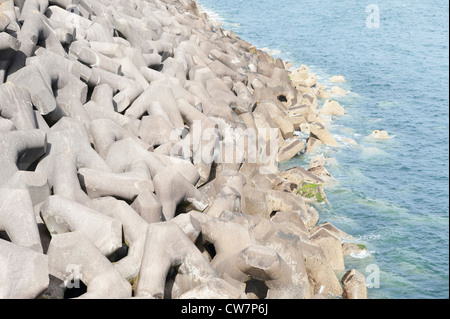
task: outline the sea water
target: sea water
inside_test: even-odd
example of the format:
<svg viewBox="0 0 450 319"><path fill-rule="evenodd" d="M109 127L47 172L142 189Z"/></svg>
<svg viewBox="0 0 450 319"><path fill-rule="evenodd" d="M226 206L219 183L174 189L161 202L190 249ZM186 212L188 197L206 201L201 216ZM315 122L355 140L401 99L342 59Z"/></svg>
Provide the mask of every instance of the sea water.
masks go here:
<svg viewBox="0 0 450 319"><path fill-rule="evenodd" d="M330 131L342 146L334 148L324 146L319 152L328 159L326 167L336 181L326 187L329 205L318 205L321 222L327 221L355 237L352 241L366 245L369 255L345 257L347 269L355 268L367 277L369 298L415 299L449 298L449 47L449 2L442 0L415 1L411 0L321 0L199 0L200 5L216 20L221 22L224 29L231 29L244 39L261 49L270 50L273 56L291 62L296 68L305 63L327 88L337 85L349 91L349 95L333 98L346 108L346 116L328 118L331 124ZM301 154L282 166L286 169L298 165L308 168L311 155ZM388 140L375 140L369 137L372 130L386 130L392 137ZM329 82L332 75L343 75L348 82L338 84ZM358 145L350 144L346 138L354 139Z"/></svg>

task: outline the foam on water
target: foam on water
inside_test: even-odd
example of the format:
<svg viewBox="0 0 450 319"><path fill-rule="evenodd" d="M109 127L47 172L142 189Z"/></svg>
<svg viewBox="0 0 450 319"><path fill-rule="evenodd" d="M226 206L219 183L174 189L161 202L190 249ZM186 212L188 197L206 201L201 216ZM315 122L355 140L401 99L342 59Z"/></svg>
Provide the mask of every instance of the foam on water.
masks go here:
<svg viewBox="0 0 450 319"><path fill-rule="evenodd" d="M370 257L371 257L371 253L369 251L365 250L362 251L358 253L353 253L355 252L350 253L350 257L358 259L364 259Z"/></svg>

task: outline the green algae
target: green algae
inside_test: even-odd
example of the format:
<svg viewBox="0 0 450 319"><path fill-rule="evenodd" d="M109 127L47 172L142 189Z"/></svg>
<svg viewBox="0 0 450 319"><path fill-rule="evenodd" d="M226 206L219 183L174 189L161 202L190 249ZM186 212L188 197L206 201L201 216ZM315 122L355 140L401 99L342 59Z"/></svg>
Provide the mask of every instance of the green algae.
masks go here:
<svg viewBox="0 0 450 319"><path fill-rule="evenodd" d="M322 187L322 184L311 183L309 182L304 182L298 190L298 194L306 198L310 199L314 199L318 202L322 202L326 201L326 197L324 193L321 191Z"/></svg>

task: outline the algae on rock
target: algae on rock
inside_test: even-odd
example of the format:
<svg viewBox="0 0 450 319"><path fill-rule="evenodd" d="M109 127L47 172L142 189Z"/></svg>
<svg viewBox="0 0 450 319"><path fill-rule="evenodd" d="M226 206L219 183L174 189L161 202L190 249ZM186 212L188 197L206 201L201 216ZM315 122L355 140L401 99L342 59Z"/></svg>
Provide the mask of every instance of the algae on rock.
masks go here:
<svg viewBox="0 0 450 319"><path fill-rule="evenodd" d="M303 182L298 189L298 194L308 199L318 202L326 202L327 200L322 184L318 184L309 182Z"/></svg>

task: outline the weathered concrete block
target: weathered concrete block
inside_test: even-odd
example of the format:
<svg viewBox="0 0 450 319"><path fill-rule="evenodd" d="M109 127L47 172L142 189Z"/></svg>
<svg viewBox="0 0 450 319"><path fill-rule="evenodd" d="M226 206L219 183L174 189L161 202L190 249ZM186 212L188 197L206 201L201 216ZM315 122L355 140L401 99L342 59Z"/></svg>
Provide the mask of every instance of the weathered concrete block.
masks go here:
<svg viewBox="0 0 450 319"><path fill-rule="evenodd" d="M277 155L277 160L281 162L289 160L294 157L301 152L304 148L305 144L300 140L296 138L294 138L281 145L280 149Z"/></svg>
<svg viewBox="0 0 450 319"><path fill-rule="evenodd" d="M0 185L7 182L19 169L26 170L33 164L43 155L45 154L47 146L47 139L45 134L39 130L27 130L25 131L16 131L4 132L0 134L0 143L2 146L2 151L0 154Z"/></svg>
<svg viewBox="0 0 450 319"><path fill-rule="evenodd" d="M211 204L205 212L207 214L211 216L218 217L221 215L223 211L227 210L228 211L241 211L241 201L242 201L240 193L235 189L228 186L224 186L218 193Z"/></svg>
<svg viewBox="0 0 450 319"><path fill-rule="evenodd" d="M0 12L0 32L3 32L7 27L9 25L11 21L9 17L3 12Z"/></svg>
<svg viewBox="0 0 450 319"><path fill-rule="evenodd" d="M100 212L105 215L115 219L121 222L123 227L124 240L128 248L127 256L115 263L114 266L128 281L133 282L138 275L141 265L143 254L147 229L148 225L146 221L135 212L126 202L117 200L111 197L105 197L94 200L94 207Z"/></svg>
<svg viewBox="0 0 450 319"><path fill-rule="evenodd" d="M29 65L8 76L7 80L17 86L29 92L33 105L44 115L51 113L57 108L56 101L51 86L51 79L49 75L45 73L43 74L36 65Z"/></svg>
<svg viewBox="0 0 450 319"><path fill-rule="evenodd" d="M320 114L323 115L327 115L338 116L345 115L345 110L337 101L331 100L330 99L325 102L320 111Z"/></svg>
<svg viewBox="0 0 450 319"><path fill-rule="evenodd" d="M14 124L11 120L2 118L0 118L0 133L3 132L7 132L16 130L16 128Z"/></svg>
<svg viewBox="0 0 450 319"><path fill-rule="evenodd" d="M130 284L98 249L83 233L77 231L53 236L47 255L50 274L64 281L66 286L70 287L69 282L80 280L88 287L87 292L79 297L85 299L111 299L131 297L132 292L132 288Z"/></svg>
<svg viewBox="0 0 450 319"><path fill-rule="evenodd" d="M20 48L15 56L14 60L7 71L10 76L25 66L26 58L32 56L36 48L38 41L46 48L61 56L65 56L65 51L61 44L57 33L53 30L47 17L43 15L46 5L41 6L37 5L37 1L26 1L27 7L22 10L20 20L24 19L22 27L17 33L17 38L20 43Z"/></svg>
<svg viewBox="0 0 450 319"><path fill-rule="evenodd" d="M181 115L177 107L177 104L175 98L171 89L168 85L164 84L159 81L156 81L151 83L149 87L136 100L130 107L125 114L133 118L140 118L144 113L147 109L151 102L159 102L163 107L170 119L170 123L174 128L180 132L183 129L184 125Z"/></svg>
<svg viewBox="0 0 450 319"><path fill-rule="evenodd" d="M20 43L17 39L6 32L2 31L9 25L11 21L9 17L4 13L0 12L0 71L0 83L3 83L6 77L8 69L12 61L12 59L16 54L20 47ZM2 5L3 6L8 3L3 2Z"/></svg>
<svg viewBox="0 0 450 319"><path fill-rule="evenodd" d="M267 240L266 245L274 249L287 264L291 270L291 277L287 284L280 287L273 287L268 293L268 298L299 298L304 299L309 298L312 294L312 289L309 282L305 265L302 247L302 239L293 232L287 227L283 228L273 233Z"/></svg>
<svg viewBox="0 0 450 319"><path fill-rule="evenodd" d="M81 81L80 78L82 74L82 65L76 61L57 54L48 49L40 48L35 51L35 56L28 58L26 62L29 65L36 65L42 73L45 73L49 75L51 80L51 86L56 87L57 95L63 94L73 98L82 103L85 103L87 99L88 88L87 84Z"/></svg>
<svg viewBox="0 0 450 319"><path fill-rule="evenodd" d="M152 146L160 145L165 143L171 141L171 135L174 130L171 124L166 120L164 116L160 115L151 115L149 116L144 116L139 127L139 135L143 141Z"/></svg>
<svg viewBox="0 0 450 319"><path fill-rule="evenodd" d="M300 215L296 212L277 212L271 219L271 221L284 226L290 231L294 233L299 236L302 240L308 238L309 233Z"/></svg>
<svg viewBox="0 0 450 319"><path fill-rule="evenodd" d="M339 146L339 144L323 125L319 123L315 122L313 123L312 123L310 127L310 131L312 136L317 138L323 143L332 146Z"/></svg>
<svg viewBox="0 0 450 319"><path fill-rule="evenodd" d="M112 88L107 84L100 84L95 87L92 93L91 97L91 101L95 102L101 107L111 111L114 111L114 106L112 101L114 92Z"/></svg>
<svg viewBox="0 0 450 319"><path fill-rule="evenodd" d="M37 121L35 113L34 114L31 98L28 92L16 86L12 83L6 83L0 86L0 99L2 102L0 106L0 116L6 119L10 119L14 124L17 130L31 130L37 128Z"/></svg>
<svg viewBox="0 0 450 319"><path fill-rule="evenodd" d="M352 270L350 270L343 276L341 281L343 285L344 289L343 298L346 299L367 299L367 293L366 280L363 274L353 268Z"/></svg>
<svg viewBox="0 0 450 319"><path fill-rule="evenodd" d="M328 222L325 222L311 229L311 234L313 234L318 231L322 229L324 229L328 231L330 233L334 235L342 240L348 240L353 238L350 235L343 231L339 229L335 226L332 224Z"/></svg>
<svg viewBox="0 0 450 319"><path fill-rule="evenodd" d="M76 231L82 232L89 240L93 242L100 251L106 256L111 254L122 246L122 224L117 220L106 216L94 210L84 206L78 203L62 197L55 195L48 198L46 202L40 207L40 213L50 233L53 235Z"/></svg>
<svg viewBox="0 0 450 319"><path fill-rule="evenodd" d="M0 230L6 231L12 243L42 253L43 251L31 198L28 190L12 189L8 189L0 188Z"/></svg>
<svg viewBox="0 0 450 319"><path fill-rule="evenodd" d="M269 289L267 298L286 298L287 294L282 291L282 287L287 287L290 283L291 275L292 271L283 259L270 247L258 245L252 245L229 258L215 268L220 272L226 273L230 277L238 281L246 282L252 279L264 282Z"/></svg>
<svg viewBox="0 0 450 319"><path fill-rule="evenodd" d="M45 174L37 172L21 171L17 171L8 181L8 182L0 187L0 188L15 189L19 189L28 190L30 195L33 207L40 203L44 202L51 194L51 191L49 186L47 177Z"/></svg>
<svg viewBox="0 0 450 319"><path fill-rule="evenodd" d="M189 161L179 158L168 156L145 150L135 141L129 138L124 139L116 142L109 147L106 161L110 167L114 168L114 172L121 173L127 170L131 163L132 163L137 159L141 159L145 161L151 173L151 174L154 181L155 176L167 166L172 166L176 172L177 171L193 185L197 183L200 177L198 172L194 165Z"/></svg>
<svg viewBox="0 0 450 319"><path fill-rule="evenodd" d="M115 142L125 138L131 138L144 149L147 150L151 149L151 146L144 141L140 139L130 131L118 125L109 119L95 119L90 122L89 127L92 134L95 149L99 155L103 158L105 158L108 151L109 146Z"/></svg>
<svg viewBox="0 0 450 319"><path fill-rule="evenodd" d="M16 245L4 240L0 240L0 299L28 299L35 298L41 294L49 285L49 272L48 257L40 252Z"/></svg>
<svg viewBox="0 0 450 319"><path fill-rule="evenodd" d="M325 229L321 229L316 232L310 237L310 242L315 245L320 247L329 261L334 271L341 271L345 270L344 260L343 256L341 239L331 233Z"/></svg>
<svg viewBox="0 0 450 319"><path fill-rule="evenodd" d="M244 189L245 199L244 197L245 203L245 213L251 215L270 216L271 212L267 202L267 200L264 192L257 189L249 185L245 185Z"/></svg>
<svg viewBox="0 0 450 319"><path fill-rule="evenodd" d="M69 54L71 54L77 58L81 62L91 67L97 67L100 69L117 74L121 71L121 64L108 57L97 52L91 48L88 41L84 40L80 40L71 43L69 50Z"/></svg>
<svg viewBox="0 0 450 319"><path fill-rule="evenodd" d="M166 167L155 176L153 180L156 194L161 202L164 216L165 216L166 220L171 220L175 215L177 205L184 201L191 203L197 210L202 211L209 205L209 200L181 174L177 171L170 167Z"/></svg>
<svg viewBox="0 0 450 319"><path fill-rule="evenodd" d="M85 65L83 77L85 81L91 86L96 86L100 84L107 84L114 89L114 95L113 99L114 107L117 112L123 112L140 96L144 89L135 80L123 77L117 74L100 69L96 67L90 68Z"/></svg>
<svg viewBox="0 0 450 319"><path fill-rule="evenodd" d="M171 267L178 267L178 273L175 278L171 292L172 297L175 298L195 287L218 277L217 273L207 260L178 226L172 223L159 223L149 225L142 264L138 282L136 288L136 296L149 296L162 299L164 294L166 279Z"/></svg>
<svg viewBox="0 0 450 319"><path fill-rule="evenodd" d="M58 195L89 205L90 199L82 190L78 178L77 172L79 168L89 168L103 172L111 172L111 170L102 158L92 149L86 127L79 122L73 119L64 117L52 127L51 131L48 135L48 143L52 145L47 151L45 156L36 167L36 171L47 175L49 184L53 190L53 194Z"/></svg>
<svg viewBox="0 0 450 319"><path fill-rule="evenodd" d="M202 228L201 225L215 218L212 217L197 211L193 210L184 214L179 214L169 222L176 224L189 238L198 248L205 256L205 252L202 248L203 240L200 244L200 236L202 232ZM211 259L206 256L209 261Z"/></svg>
<svg viewBox="0 0 450 319"><path fill-rule="evenodd" d="M139 193L139 194L130 206L148 223L162 222L166 220L162 212L162 206L160 201L153 192L148 191L144 191Z"/></svg>
<svg viewBox="0 0 450 319"><path fill-rule="evenodd" d="M113 106L111 110L103 107L99 104L95 102L91 99L90 101L83 105L91 121L99 119L108 119L110 120L119 126L127 130L134 135L137 136L139 135L138 128L140 124L139 120L129 118L115 111ZM111 99L111 104L113 103Z"/></svg>
<svg viewBox="0 0 450 319"><path fill-rule="evenodd" d="M330 293L335 296L341 296L343 292L343 289L336 275L333 270L331 265L321 248L317 246L303 242L302 244L304 259L305 257L305 264L309 280L313 290L313 294L321 293L326 294Z"/></svg>
<svg viewBox="0 0 450 319"><path fill-rule="evenodd" d="M144 161L138 167L136 163L134 169L131 169L124 173L120 174L101 172L87 168L81 168L78 172L79 178L81 185L86 191L90 198L95 198L108 196L112 196L126 200L132 201L142 192L148 191L152 193L154 189L150 174L150 173Z"/></svg>

